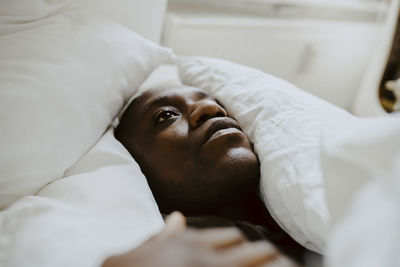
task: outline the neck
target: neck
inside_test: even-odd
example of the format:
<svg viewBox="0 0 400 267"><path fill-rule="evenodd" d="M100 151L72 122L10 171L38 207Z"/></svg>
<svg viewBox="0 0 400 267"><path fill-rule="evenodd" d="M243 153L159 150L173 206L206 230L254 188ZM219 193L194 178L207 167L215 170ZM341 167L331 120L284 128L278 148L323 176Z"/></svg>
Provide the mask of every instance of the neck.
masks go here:
<svg viewBox="0 0 400 267"><path fill-rule="evenodd" d="M282 251L300 263L304 262L303 256L306 250L289 236L275 221L259 197L257 193L253 193L239 201L226 206L222 209L216 210L209 215L217 216L233 220L246 221L256 225L264 226L268 232L268 240L273 243Z"/></svg>
<svg viewBox="0 0 400 267"><path fill-rule="evenodd" d="M213 215L235 220L247 221L253 224L263 225L267 226L271 229L279 229L279 227L273 219L264 204L259 197L255 191L247 196L240 200L215 211L212 212Z"/></svg>

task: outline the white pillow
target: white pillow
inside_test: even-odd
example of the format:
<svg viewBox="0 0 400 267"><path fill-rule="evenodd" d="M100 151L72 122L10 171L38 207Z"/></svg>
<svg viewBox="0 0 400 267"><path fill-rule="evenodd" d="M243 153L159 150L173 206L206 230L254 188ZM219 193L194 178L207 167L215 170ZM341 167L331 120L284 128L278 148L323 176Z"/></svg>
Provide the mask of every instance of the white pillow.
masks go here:
<svg viewBox="0 0 400 267"><path fill-rule="evenodd" d="M286 82L260 71L226 61L211 58L193 57L183 57L178 59L178 68L183 83L206 90L219 99L233 117L237 119L239 123L254 144L261 163L261 193L265 203L275 220L297 241L308 248L319 252L323 251L329 216L324 197L323 180L320 165L320 135L321 127L333 119L338 120L352 120L353 118L349 113L305 92Z"/></svg>
<svg viewBox="0 0 400 267"><path fill-rule="evenodd" d="M326 266L331 267L339 266L346 267L398 266L400 259L399 249L400 245L400 153L400 114L393 116L359 120L350 124L346 124L346 131L338 131L335 125L324 128L323 134L322 153L323 169L325 174L325 184L328 203L332 216L332 222L326 256Z"/></svg>
<svg viewBox="0 0 400 267"><path fill-rule="evenodd" d="M164 224L143 174L129 153L115 138L112 130L109 130L94 147L66 172L66 177L53 182L40 191L36 196L24 197L0 213L0 266L36 266L40 267L69 266L95 267L100 265L108 256L122 253L135 247L148 237L161 229Z"/></svg>
<svg viewBox="0 0 400 267"><path fill-rule="evenodd" d="M8 0L0 3L0 115L2 127L0 139L1 154L0 159L0 210L24 195L34 194L47 184L63 176L64 171L80 158L99 139L123 104L137 89L150 72L161 63L169 60L171 52L143 38L122 26L108 21L72 6L66 0L54 1L30 0Z"/></svg>

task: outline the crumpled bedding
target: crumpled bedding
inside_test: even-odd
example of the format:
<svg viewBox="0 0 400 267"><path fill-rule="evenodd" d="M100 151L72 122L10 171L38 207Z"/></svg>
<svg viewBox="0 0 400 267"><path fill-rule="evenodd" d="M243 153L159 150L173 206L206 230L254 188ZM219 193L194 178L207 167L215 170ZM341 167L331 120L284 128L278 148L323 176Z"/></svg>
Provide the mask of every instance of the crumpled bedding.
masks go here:
<svg viewBox="0 0 400 267"><path fill-rule="evenodd" d="M24 197L0 213L0 266L100 266L103 260L110 255L121 253L133 248L162 228L164 224L144 177L139 167L122 145L114 138L112 130L108 130L99 142L71 168L66 171L63 178L48 185L35 196ZM398 117L385 119L349 120L347 124L342 120L327 125L323 130L321 150L325 187L328 197L328 202L334 223L331 228L327 248L325 265L329 267L344 266L354 267L395 266L399 262L400 218L400 137L400 121ZM176 74L169 69L162 69L161 76L170 78ZM170 79L169 83L176 82Z"/></svg>
<svg viewBox="0 0 400 267"><path fill-rule="evenodd" d="M113 131L109 130L95 146L69 170L65 173L65 177L48 185L35 196L27 196L21 199L0 213L0 266L39 266L43 267L66 266L99 266L106 257L124 252L133 248L163 227L164 223L149 189L146 181L138 166L127 151L113 136Z"/></svg>
<svg viewBox="0 0 400 267"><path fill-rule="evenodd" d="M261 175L260 188L261 196L271 215L279 225L299 243L309 249L319 253L323 253L329 220L329 212L325 203L323 175L320 164L321 132L323 126L329 124L333 121L354 121L355 117L343 110L296 87L288 82L258 70L221 59L202 57L179 57L177 61L180 76L184 84L204 89L221 101L228 111L239 123L252 142L260 161Z"/></svg>
<svg viewBox="0 0 400 267"><path fill-rule="evenodd" d="M28 266L33 267L76 266L88 267L100 266L103 260L109 256L125 252L140 244L149 237L157 232L164 226L164 222L145 178L138 165L121 143L114 138L113 129L109 129L93 147L71 167L65 171L63 178L47 184L38 194L24 197L4 210L0 211L0 266ZM166 64L156 68L140 87L139 92L161 84L180 83L175 65Z"/></svg>
<svg viewBox="0 0 400 267"><path fill-rule="evenodd" d="M332 223L327 245L325 267L390 267L399 266L400 262L400 140L400 114L379 118L358 120L350 124L333 125L324 129L322 156L327 201L332 217Z"/></svg>

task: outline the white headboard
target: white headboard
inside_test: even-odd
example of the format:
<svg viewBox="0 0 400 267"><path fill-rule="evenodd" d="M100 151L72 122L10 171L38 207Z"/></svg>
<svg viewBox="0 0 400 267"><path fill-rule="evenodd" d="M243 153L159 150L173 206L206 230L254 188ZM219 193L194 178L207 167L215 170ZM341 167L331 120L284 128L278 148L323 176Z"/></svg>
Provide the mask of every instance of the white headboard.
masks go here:
<svg viewBox="0 0 400 267"><path fill-rule="evenodd" d="M82 6L101 14L106 17L126 26L132 29L136 32L149 39L159 43L160 41L164 18L166 10L167 0L71 0Z"/></svg>

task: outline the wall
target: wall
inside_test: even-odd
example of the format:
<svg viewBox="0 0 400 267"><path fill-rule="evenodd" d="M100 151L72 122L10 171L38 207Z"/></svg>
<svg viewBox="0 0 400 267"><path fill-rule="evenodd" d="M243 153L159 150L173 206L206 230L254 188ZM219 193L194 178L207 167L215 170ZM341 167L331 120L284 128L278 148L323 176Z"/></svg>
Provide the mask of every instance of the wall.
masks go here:
<svg viewBox="0 0 400 267"><path fill-rule="evenodd" d="M160 41L163 23L165 16L167 0L93 0L73 0L81 5L97 12L136 31L143 36L156 42Z"/></svg>
<svg viewBox="0 0 400 267"><path fill-rule="evenodd" d="M378 42L378 37L383 25L381 18L380 5L345 6L335 7L324 6L312 7L300 6L260 4L258 13L253 13L250 8L255 9L255 3L245 12L239 12L245 7L241 6L236 7L231 6L224 12L223 5L195 5L188 1L178 1L174 0L169 6L163 38L163 44L173 48L179 55L190 55L211 56L227 59L242 64L257 68L292 82L301 88L344 108L350 110L355 96L360 86L366 68ZM336 10L346 10L335 15Z"/></svg>

